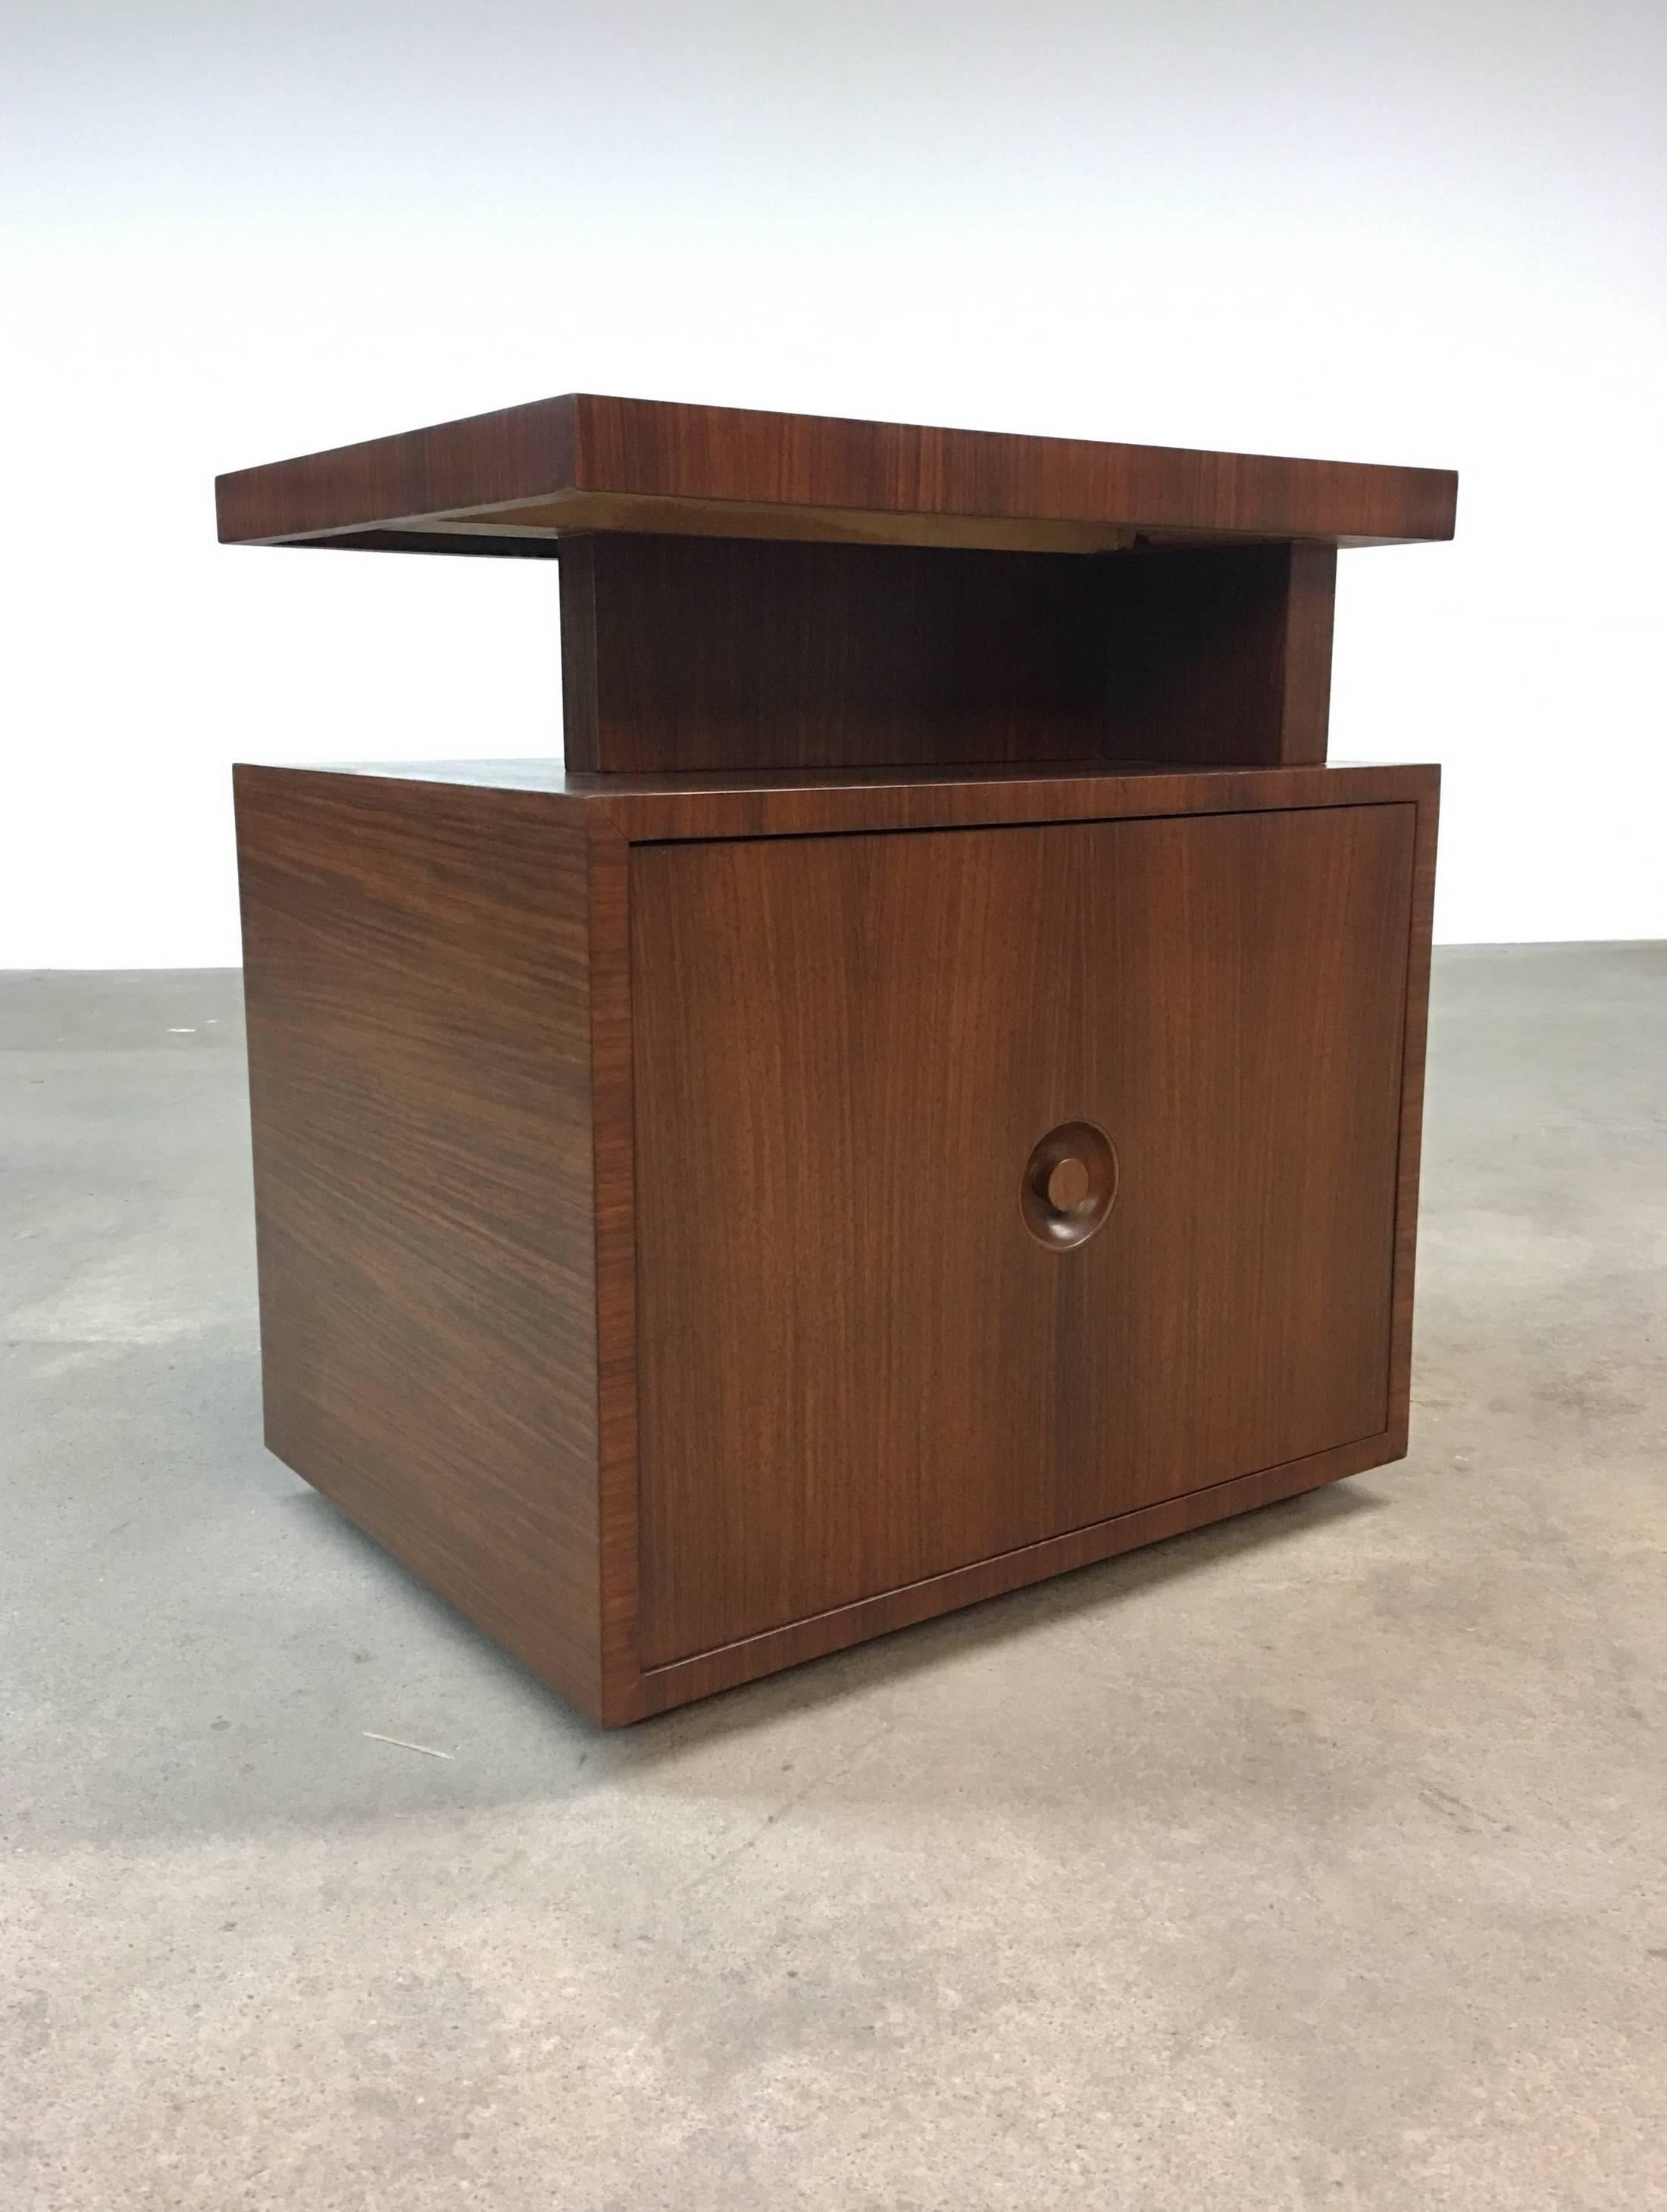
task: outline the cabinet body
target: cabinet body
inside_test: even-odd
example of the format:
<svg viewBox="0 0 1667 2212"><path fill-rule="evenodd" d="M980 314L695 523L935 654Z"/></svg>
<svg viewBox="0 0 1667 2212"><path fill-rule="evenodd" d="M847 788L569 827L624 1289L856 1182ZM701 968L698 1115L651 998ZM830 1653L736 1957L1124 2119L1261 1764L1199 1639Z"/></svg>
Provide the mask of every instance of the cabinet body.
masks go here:
<svg viewBox="0 0 1667 2212"><path fill-rule="evenodd" d="M1403 1450L1436 775L1421 767L922 771L909 775L570 775L520 769L238 772L268 1435L277 1452L593 1717L625 1721L1006 1589L1398 1456Z"/></svg>

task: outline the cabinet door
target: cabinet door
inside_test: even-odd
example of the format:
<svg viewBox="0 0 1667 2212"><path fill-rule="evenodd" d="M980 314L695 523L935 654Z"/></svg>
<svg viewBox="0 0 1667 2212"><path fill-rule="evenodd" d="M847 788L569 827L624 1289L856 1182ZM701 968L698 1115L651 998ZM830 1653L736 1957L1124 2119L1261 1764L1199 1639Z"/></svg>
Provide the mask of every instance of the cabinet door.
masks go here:
<svg viewBox="0 0 1667 2212"><path fill-rule="evenodd" d="M631 854L643 1658L653 1667L1162 1499L1381 1431L1386 1425L1391 1256L1415 809L1391 804L1124 822L638 846ZM1116 1199L1085 1237L1110 1175L1107 1159L1072 1164L1090 1146L1102 1131L1115 1158ZM1042 1140L1065 1128L1054 1208Z"/></svg>

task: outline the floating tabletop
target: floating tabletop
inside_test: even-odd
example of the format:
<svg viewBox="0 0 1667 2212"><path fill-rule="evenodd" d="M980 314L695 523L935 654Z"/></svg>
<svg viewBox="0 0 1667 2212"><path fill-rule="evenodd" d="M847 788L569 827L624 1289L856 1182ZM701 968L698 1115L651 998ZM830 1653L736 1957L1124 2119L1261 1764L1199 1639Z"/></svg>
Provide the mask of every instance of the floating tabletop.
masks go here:
<svg viewBox="0 0 1667 2212"><path fill-rule="evenodd" d="M224 475L216 481L219 533L223 542L309 543L354 549L530 556L553 554L563 535L608 531L1092 553L1123 550L1136 542L1223 544L1294 539L1338 545L1447 538L1453 532L1457 477L1448 471L1280 458L903 425L580 394L563 396Z"/></svg>

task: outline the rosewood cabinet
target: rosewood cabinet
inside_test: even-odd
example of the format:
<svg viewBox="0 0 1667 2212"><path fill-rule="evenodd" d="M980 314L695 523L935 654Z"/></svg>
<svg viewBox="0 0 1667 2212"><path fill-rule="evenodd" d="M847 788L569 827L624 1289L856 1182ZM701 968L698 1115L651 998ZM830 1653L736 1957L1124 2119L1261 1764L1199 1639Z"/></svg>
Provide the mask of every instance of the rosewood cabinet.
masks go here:
<svg viewBox="0 0 1667 2212"><path fill-rule="evenodd" d="M575 399L221 479L222 537L375 549L559 555L568 761L236 771L268 1440L287 1462L593 1717L626 1721L990 1594L1392 1459L1403 1453L1437 771L1323 765L1335 548L1451 531L1451 477Z"/></svg>

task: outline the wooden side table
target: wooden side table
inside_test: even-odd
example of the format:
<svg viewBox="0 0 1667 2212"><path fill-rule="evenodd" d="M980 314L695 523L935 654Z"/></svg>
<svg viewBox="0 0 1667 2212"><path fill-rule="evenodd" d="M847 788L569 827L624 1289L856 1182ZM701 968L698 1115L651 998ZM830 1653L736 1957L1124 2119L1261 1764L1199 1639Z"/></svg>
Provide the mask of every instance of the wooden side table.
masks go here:
<svg viewBox="0 0 1667 2212"><path fill-rule="evenodd" d="M1404 1453L1437 769L1325 764L1333 585L1337 547L1451 536L1451 474L969 433L576 396L222 477L222 540L559 559L566 758L338 769L237 769L267 1442L290 1466L593 1718L624 1723L1003 1590L1396 1458Z"/></svg>

